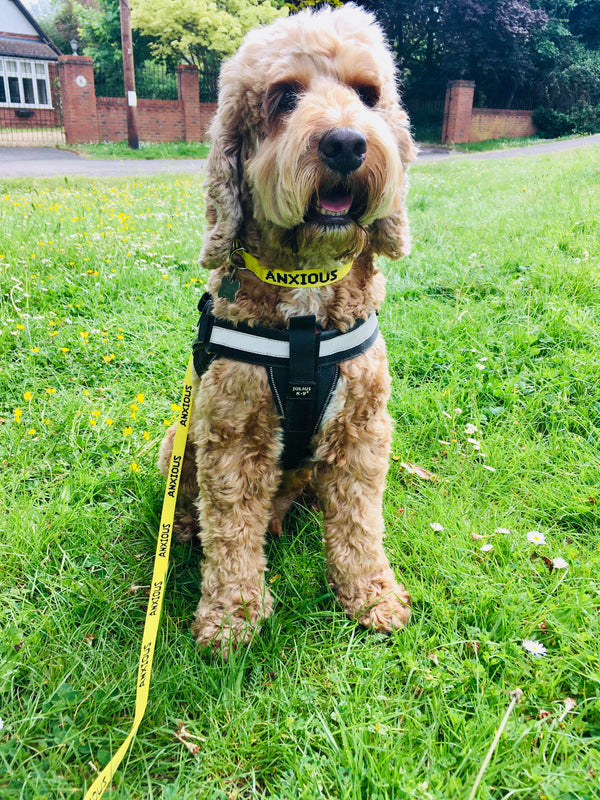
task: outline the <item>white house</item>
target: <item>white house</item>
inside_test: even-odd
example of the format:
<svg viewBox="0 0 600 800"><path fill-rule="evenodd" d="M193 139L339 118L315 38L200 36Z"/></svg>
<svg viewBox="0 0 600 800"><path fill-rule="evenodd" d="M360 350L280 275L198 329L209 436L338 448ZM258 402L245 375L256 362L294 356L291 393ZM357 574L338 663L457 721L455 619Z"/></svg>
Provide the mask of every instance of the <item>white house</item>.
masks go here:
<svg viewBox="0 0 600 800"><path fill-rule="evenodd" d="M34 109L52 109L51 82L57 73L56 66L60 52L31 14L19 0L0 0L0 108L13 109L16 116L29 116Z"/></svg>

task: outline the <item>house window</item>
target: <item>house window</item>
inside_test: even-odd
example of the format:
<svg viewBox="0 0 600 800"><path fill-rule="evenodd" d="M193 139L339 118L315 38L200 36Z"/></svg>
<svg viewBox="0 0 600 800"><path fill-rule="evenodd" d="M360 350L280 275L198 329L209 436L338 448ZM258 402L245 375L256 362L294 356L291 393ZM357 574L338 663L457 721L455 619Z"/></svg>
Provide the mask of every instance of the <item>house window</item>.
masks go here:
<svg viewBox="0 0 600 800"><path fill-rule="evenodd" d="M19 107L31 107L52 108L47 62L10 58L0 58L0 106Z"/></svg>

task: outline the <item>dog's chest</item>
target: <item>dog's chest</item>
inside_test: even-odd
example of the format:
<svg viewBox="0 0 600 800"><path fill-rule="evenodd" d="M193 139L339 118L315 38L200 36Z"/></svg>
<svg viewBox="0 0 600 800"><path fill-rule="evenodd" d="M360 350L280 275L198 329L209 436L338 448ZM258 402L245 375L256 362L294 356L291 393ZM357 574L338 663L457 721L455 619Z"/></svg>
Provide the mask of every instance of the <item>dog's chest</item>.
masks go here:
<svg viewBox="0 0 600 800"><path fill-rule="evenodd" d="M326 326L330 316L329 312L334 298L334 287L316 287L312 288L290 289L280 301L279 308L285 319L297 316L314 316L318 325Z"/></svg>

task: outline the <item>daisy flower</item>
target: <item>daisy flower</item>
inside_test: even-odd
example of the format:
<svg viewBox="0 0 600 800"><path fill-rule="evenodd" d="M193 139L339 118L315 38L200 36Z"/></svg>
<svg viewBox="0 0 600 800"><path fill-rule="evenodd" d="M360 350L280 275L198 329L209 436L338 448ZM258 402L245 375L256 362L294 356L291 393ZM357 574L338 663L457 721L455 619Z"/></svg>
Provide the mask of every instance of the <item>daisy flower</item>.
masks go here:
<svg viewBox="0 0 600 800"><path fill-rule="evenodd" d="M544 534L537 531L531 531L527 533L527 539L530 543L535 544L542 545L546 544L546 540Z"/></svg>
<svg viewBox="0 0 600 800"><path fill-rule="evenodd" d="M487 544L483 544L480 548L481 551L484 552L489 552L493 550L493 545L489 543Z"/></svg>
<svg viewBox="0 0 600 800"><path fill-rule="evenodd" d="M478 432L478 428L473 424L472 423L468 423L465 428L465 433L468 435L472 435Z"/></svg>
<svg viewBox="0 0 600 800"><path fill-rule="evenodd" d="M557 557L552 560L552 564L555 569L567 569L569 565L568 563L564 558L560 557Z"/></svg>
<svg viewBox="0 0 600 800"><path fill-rule="evenodd" d="M440 532L444 530L443 526L438 522L433 522L429 524L431 528L434 532Z"/></svg>
<svg viewBox="0 0 600 800"><path fill-rule="evenodd" d="M500 527L494 530L495 533L504 534L510 534L510 530L506 528Z"/></svg>
<svg viewBox="0 0 600 800"><path fill-rule="evenodd" d="M537 641L533 640L526 639L522 641L522 645L525 650L531 654L537 657L541 657L546 655L547 653L546 647L541 643Z"/></svg>

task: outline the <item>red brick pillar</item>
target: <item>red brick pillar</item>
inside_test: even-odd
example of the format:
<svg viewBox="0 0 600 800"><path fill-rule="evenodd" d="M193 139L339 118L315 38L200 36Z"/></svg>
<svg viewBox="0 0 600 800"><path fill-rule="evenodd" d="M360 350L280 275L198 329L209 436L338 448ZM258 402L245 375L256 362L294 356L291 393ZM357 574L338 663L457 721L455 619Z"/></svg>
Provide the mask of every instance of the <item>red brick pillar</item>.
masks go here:
<svg viewBox="0 0 600 800"><path fill-rule="evenodd" d="M200 112L199 91L199 79L197 66L189 65L177 65L178 100L183 104L185 139L187 141L201 141L202 137Z"/></svg>
<svg viewBox="0 0 600 800"><path fill-rule="evenodd" d="M72 144L88 142L98 142L99 138L93 65L93 59L89 57L76 55L61 55L59 59L59 70L63 115L63 121L67 143Z"/></svg>
<svg viewBox="0 0 600 800"><path fill-rule="evenodd" d="M475 82L471 81L457 80L448 82L446 93L442 134L442 144L451 143L469 142Z"/></svg>

